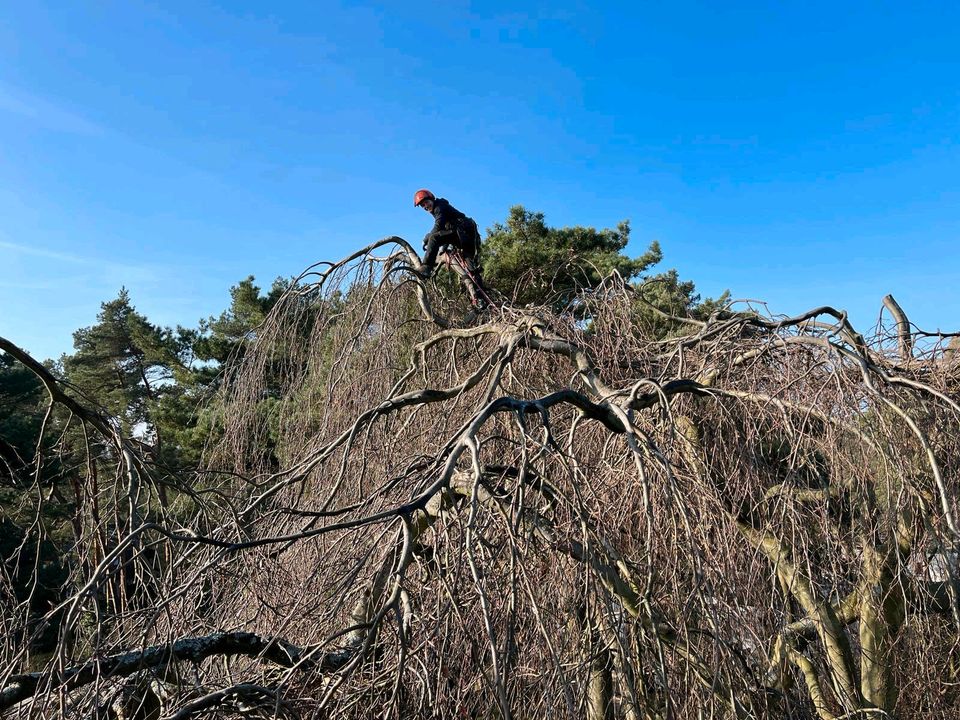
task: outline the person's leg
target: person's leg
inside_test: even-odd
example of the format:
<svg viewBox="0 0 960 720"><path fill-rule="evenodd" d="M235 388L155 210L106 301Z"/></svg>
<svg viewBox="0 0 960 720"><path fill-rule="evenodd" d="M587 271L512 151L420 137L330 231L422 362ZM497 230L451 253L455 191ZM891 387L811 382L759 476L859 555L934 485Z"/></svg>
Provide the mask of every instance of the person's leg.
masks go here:
<svg viewBox="0 0 960 720"><path fill-rule="evenodd" d="M489 294L482 277L482 268L476 261L475 257L465 258L465 265L470 277L470 284L474 292L474 296L479 297L480 305L484 306L489 303Z"/></svg>
<svg viewBox="0 0 960 720"><path fill-rule="evenodd" d="M449 265L458 276L466 289L471 303L475 307L481 307L485 304L482 299L482 295L478 291L477 284L474 278L473 270L471 268L471 262L458 254Z"/></svg>
<svg viewBox="0 0 960 720"><path fill-rule="evenodd" d="M423 266L432 271L436 264L439 255L446 252L448 246L456 237L455 233L451 232L446 232L429 235L426 240L424 247Z"/></svg>

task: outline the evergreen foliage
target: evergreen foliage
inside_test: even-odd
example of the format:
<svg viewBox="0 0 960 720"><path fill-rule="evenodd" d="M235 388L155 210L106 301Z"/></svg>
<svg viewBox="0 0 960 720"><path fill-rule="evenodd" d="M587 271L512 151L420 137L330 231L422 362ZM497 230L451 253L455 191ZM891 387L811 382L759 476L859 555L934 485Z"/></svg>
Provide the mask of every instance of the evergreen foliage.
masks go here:
<svg viewBox="0 0 960 720"><path fill-rule="evenodd" d="M126 434L137 432L156 434L158 429L152 419L152 407L163 394L174 391L177 370L183 369L179 347L172 331L155 326L133 307L127 289L122 289L117 298L103 303L95 325L74 332L75 353L62 358L63 374L70 384L99 405L120 424Z"/></svg>
<svg viewBox="0 0 960 720"><path fill-rule="evenodd" d="M725 304L728 296L725 292L720 298L701 300L693 282L681 280L677 271L673 269L650 275L644 274L664 259L659 242L653 241L642 255L633 258L625 252L631 236L629 220L620 221L616 229L599 229L583 226L556 228L547 226L543 212L532 212L519 205L511 207L506 222L493 225L484 243L482 257L485 280L517 306L546 305L558 313L571 312L580 320L589 320L590 313L582 298L594 292L601 292L604 281L614 275L636 287L637 301L632 311L633 325L648 336L663 337L684 326L682 319L702 320Z"/></svg>
<svg viewBox="0 0 960 720"><path fill-rule="evenodd" d="M25 469L33 460L42 423L44 391L41 384L34 374L4 353L0 353L0 484L12 483L15 475Z"/></svg>
<svg viewBox="0 0 960 720"><path fill-rule="evenodd" d="M268 293L262 294L261 288L255 284L255 278L251 275L230 288L231 303L229 308L215 318L211 317L200 321L198 330L193 336L194 341L193 348L197 359L221 366L234 354L238 352L253 338L256 328L262 324L266 316L289 285L288 281L279 278L274 281Z"/></svg>
<svg viewBox="0 0 960 720"><path fill-rule="evenodd" d="M530 304L547 304L559 311L567 310L577 294L585 289L597 287L604 278L615 271L629 281L663 259L658 242L654 241L643 255L633 258L624 254L630 235L629 221L623 221L614 229L597 230L591 227L578 226L559 228L548 227L543 212L532 212L519 205L511 207L506 221L490 228L482 250L482 258L485 280L519 306Z"/></svg>

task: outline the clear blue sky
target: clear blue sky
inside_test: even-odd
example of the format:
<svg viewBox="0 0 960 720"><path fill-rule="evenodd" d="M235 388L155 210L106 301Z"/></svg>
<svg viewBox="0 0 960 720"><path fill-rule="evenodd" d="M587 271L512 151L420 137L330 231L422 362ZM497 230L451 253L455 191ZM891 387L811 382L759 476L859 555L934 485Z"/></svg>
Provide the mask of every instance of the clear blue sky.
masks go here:
<svg viewBox="0 0 960 720"><path fill-rule="evenodd" d="M71 331L94 322L100 304L128 286L135 306L157 324L192 324L227 307L229 286L251 273L263 284L391 233L419 241L430 220L411 206L414 189L428 186L488 227L517 202L546 213L548 223L608 226L631 219L633 255L658 239L666 261L710 296L729 288L734 296L765 299L775 312L795 313L823 303L848 309L860 325L873 325L884 293L892 292L916 322L927 329L960 327L960 3L892 2L389 3L273 2L31 2L6 2L0 12L0 334L43 358L71 350Z"/></svg>

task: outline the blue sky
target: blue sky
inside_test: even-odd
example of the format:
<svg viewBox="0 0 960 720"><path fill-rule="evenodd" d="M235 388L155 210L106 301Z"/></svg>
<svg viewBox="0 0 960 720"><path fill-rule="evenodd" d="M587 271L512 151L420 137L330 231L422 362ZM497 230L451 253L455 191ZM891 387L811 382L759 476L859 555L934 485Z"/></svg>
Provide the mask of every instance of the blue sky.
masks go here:
<svg viewBox="0 0 960 720"><path fill-rule="evenodd" d="M383 3L31 2L0 8L0 334L43 358L71 350L71 331L93 323L100 305L126 285L136 306L155 323L189 325L228 306L228 286L253 273L262 285L392 233L419 242L430 222L410 201L417 187L430 187L488 228L517 203L546 213L548 224L610 226L631 219L633 255L657 238L665 251L664 268L675 267L704 293L766 300L771 311L792 314L824 303L847 309L860 326L874 324L884 294L891 292L924 330L960 328L960 4L919 2Z"/></svg>

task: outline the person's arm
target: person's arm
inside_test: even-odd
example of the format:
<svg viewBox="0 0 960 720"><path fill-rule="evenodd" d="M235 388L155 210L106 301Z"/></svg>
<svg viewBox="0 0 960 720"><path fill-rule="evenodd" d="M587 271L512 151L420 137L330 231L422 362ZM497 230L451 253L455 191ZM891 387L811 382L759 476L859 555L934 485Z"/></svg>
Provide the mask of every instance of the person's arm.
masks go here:
<svg viewBox="0 0 960 720"><path fill-rule="evenodd" d="M432 238L438 235L446 233L455 227L453 213L453 209L447 202L437 199L432 212L435 222L431 230L425 235L424 242L424 250Z"/></svg>

